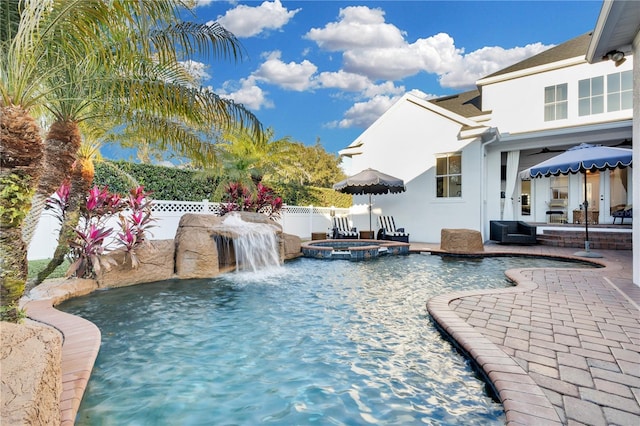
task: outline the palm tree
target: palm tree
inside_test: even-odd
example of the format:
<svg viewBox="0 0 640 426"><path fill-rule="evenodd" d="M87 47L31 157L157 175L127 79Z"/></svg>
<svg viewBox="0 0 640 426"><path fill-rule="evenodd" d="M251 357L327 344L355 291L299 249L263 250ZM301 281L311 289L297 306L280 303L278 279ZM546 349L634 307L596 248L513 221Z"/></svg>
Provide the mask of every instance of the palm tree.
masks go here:
<svg viewBox="0 0 640 426"><path fill-rule="evenodd" d="M57 50L58 45L49 41L55 39L56 25L49 25L51 18L62 17L82 10L89 2L83 4L79 1L68 3L80 3L75 11L56 9L50 2L31 0L7 0L0 7L0 21L2 25L0 45L0 126L1 130L0 177L2 184L2 194L0 214L0 319L16 322L19 318L18 300L23 295L27 272L26 247L21 237L24 218L30 206L31 196L39 181L40 161L42 157L42 141L39 127L32 113L33 109L39 107L46 94L46 89L42 82L59 71L58 67L41 67L50 53L47 49ZM71 35L81 28L80 22L72 19L57 21L61 27L66 27Z"/></svg>
<svg viewBox="0 0 640 426"><path fill-rule="evenodd" d="M271 128L266 129L263 138L259 139L254 138L250 133L241 128L235 128L222 134L217 145L219 164L210 165L205 170L205 174L213 174L220 178L220 182L214 194L215 198L220 198L226 186L232 182L236 182L254 191L257 184L264 180L268 180L276 174L285 172L291 168L296 168L296 159L291 149L293 145L289 136L275 140L275 131Z"/></svg>
<svg viewBox="0 0 640 426"><path fill-rule="evenodd" d="M29 196L37 186L39 161L42 155L42 144L38 137L38 127L31 114L31 108L45 107L53 113L56 121L50 141L68 141L62 151L69 153L77 149L79 116L91 110L94 118L108 114L121 120L130 130L143 131L152 136L162 136L157 139L162 146L176 147L184 152L194 152L197 146L203 160L214 153L195 132L205 126L230 126L233 122L249 127L258 135L262 131L258 120L241 106L225 101L208 91L196 89L185 84L185 74L178 65L177 45L182 52L190 53L207 46L210 53L237 56L239 45L235 38L219 26L205 26L179 22L178 8L182 3L177 0L167 0L147 2L84 0L25 0L21 2L11 0L0 8L0 21L10 23L2 32L0 68L0 103L3 133L1 178L15 188L8 199L15 200L13 210L2 209L2 226L13 233L10 241L3 237L10 234L3 232L0 255L2 304L9 313L2 317L15 322L17 318L17 301L23 292L26 275L26 246L15 242L20 240L24 214L29 207ZM84 62L90 72L77 80L70 77ZM52 182L61 182L64 176L54 176L44 182L41 194L51 189ZM73 91L79 82L92 93ZM16 209L20 214L12 214L12 222L3 219ZM83 61L92 57L96 62Z"/></svg>

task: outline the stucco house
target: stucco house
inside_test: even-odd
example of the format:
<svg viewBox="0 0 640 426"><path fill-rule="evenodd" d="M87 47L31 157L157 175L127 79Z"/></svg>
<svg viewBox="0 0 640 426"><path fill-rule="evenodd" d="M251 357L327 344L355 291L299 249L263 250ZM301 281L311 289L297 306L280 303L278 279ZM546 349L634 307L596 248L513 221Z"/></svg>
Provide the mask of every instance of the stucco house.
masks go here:
<svg viewBox="0 0 640 426"><path fill-rule="evenodd" d="M626 54L633 53L633 67L635 71L633 85L633 139L640 140L640 77L638 70L640 70L640 4L634 1L612 0L605 0L596 24L586 57L590 63L596 63L604 60L608 52L620 51ZM640 221L636 220L633 224L633 283L640 286ZM636 175L633 191L633 200L636 206L640 204L640 178ZM633 158L640 158L640 146L636 143L633 147Z"/></svg>
<svg viewBox="0 0 640 426"><path fill-rule="evenodd" d="M626 49L624 57L590 63L586 56L595 34L591 31L477 81L475 90L441 98L426 100L407 93L348 146L339 152L341 156L350 158L350 175L369 167L403 179L407 189L405 193L374 196L374 214L394 215L397 225L407 228L413 241L440 242L441 228L466 228L480 230L487 241L491 219L514 219L557 226L579 220L579 206L584 201L582 174L530 180L519 175L521 171L573 146L583 143L633 147L633 64L635 60L632 49ZM589 205L594 207L594 220L601 224L613 223L612 211L633 203L634 181L632 168L588 174L587 180L589 191ZM364 215L353 215L354 224L360 229L368 229ZM367 197L354 197L354 204L367 204Z"/></svg>

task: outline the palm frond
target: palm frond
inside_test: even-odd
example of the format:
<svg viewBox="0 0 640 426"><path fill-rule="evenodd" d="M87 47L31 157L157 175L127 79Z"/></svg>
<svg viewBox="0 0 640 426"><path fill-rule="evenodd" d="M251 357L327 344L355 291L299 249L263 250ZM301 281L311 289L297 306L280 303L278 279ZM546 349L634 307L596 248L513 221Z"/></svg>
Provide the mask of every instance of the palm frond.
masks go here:
<svg viewBox="0 0 640 426"><path fill-rule="evenodd" d="M246 51L235 35L228 31L218 23L201 24L190 22L176 22L167 27L154 30L150 35L152 42L159 53L164 54L168 52L179 52L186 58L192 57L196 52L206 56L210 55L217 59L230 59L237 60L242 59ZM161 56L161 60L177 60L180 58L174 57Z"/></svg>

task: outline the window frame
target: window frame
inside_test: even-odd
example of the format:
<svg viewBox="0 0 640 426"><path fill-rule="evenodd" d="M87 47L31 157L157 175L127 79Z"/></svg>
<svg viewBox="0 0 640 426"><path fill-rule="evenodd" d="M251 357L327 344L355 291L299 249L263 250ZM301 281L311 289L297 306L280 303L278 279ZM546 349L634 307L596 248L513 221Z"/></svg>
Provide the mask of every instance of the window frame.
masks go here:
<svg viewBox="0 0 640 426"><path fill-rule="evenodd" d="M544 121L547 122L568 119L568 82L555 85L547 86L544 89ZM553 98L549 100L550 89L553 89Z"/></svg>
<svg viewBox="0 0 640 426"><path fill-rule="evenodd" d="M604 75L578 80L578 116L583 117L593 115L605 113L605 96L606 92ZM588 112L586 110L588 106Z"/></svg>
<svg viewBox="0 0 640 426"><path fill-rule="evenodd" d="M439 154L436 156L435 175L435 199L445 199L449 200L462 198L463 189L462 184L462 153L461 151ZM459 172L452 168L456 164L451 161L452 158L458 158ZM446 160L444 173L440 173L441 160ZM453 188L456 188L456 194L451 194ZM454 185L452 182L457 180Z"/></svg>
<svg viewBox="0 0 640 426"><path fill-rule="evenodd" d="M606 108L607 112L614 112L627 110L633 108L633 74L631 70L616 73L606 74L606 104L607 102ZM613 77L617 77L617 87L611 90L611 85ZM612 103L616 105L616 110L611 108ZM628 86L623 86L625 82ZM614 102L611 101L615 98Z"/></svg>

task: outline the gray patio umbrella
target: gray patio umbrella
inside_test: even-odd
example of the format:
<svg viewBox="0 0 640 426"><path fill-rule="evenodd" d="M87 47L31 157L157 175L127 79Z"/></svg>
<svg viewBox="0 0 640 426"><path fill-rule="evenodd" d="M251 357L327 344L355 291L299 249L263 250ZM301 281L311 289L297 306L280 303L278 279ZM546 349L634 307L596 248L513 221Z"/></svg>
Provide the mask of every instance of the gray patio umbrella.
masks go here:
<svg viewBox="0 0 640 426"><path fill-rule="evenodd" d="M632 149L594 145L583 143L545 161L533 166L521 173L530 177L534 178L581 173L585 174L584 181L584 194L585 244L585 251L576 253L576 255L587 257L601 257L594 253L590 252L588 230L588 209L586 172L608 170L627 167L632 164Z"/></svg>
<svg viewBox="0 0 640 426"><path fill-rule="evenodd" d="M369 194L369 217L370 231L372 230L371 215L372 208L371 197L372 194L376 195L380 194L404 192L406 189L403 180L380 172L372 168L368 168L348 178L333 185L333 188L337 191L349 194L358 195Z"/></svg>

